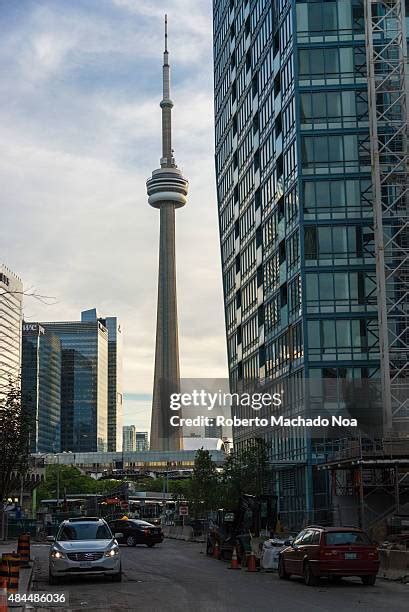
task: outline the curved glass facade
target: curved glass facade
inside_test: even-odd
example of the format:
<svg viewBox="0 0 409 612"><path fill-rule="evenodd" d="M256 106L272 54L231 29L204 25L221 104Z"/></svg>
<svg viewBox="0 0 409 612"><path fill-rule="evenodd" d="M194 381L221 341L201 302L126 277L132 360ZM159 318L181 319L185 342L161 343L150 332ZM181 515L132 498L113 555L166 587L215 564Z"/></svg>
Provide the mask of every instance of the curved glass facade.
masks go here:
<svg viewBox="0 0 409 612"><path fill-rule="evenodd" d="M312 378L369 378L378 376L379 362L370 151L363 0L341 0L330 2L283 0L214 0L215 156L228 357L231 387L252 382L273 385L286 396L285 410L292 415L303 414L307 404L303 381ZM289 525L313 519L314 495L311 467L315 459L312 444L304 430L296 438L279 429L258 431L243 427L234 431L234 443L239 447L258 436L267 439L273 461L296 461L299 467L279 472L277 485Z"/></svg>

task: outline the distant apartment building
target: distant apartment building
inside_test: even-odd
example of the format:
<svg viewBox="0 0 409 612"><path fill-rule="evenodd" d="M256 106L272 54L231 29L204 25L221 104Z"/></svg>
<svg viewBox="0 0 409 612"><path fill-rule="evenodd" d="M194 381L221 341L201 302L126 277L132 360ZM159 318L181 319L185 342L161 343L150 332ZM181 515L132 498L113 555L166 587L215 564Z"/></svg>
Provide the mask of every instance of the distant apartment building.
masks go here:
<svg viewBox="0 0 409 612"><path fill-rule="evenodd" d="M81 312L81 322L94 321L100 321L108 331L108 452L121 451L122 447L123 402L122 373L122 329L117 317L99 317L96 308Z"/></svg>
<svg viewBox="0 0 409 612"><path fill-rule="evenodd" d="M76 322L53 322L41 323L42 327L48 332L55 334L60 339L62 352L61 365L61 451L83 452L106 451L108 442L108 329L99 321L78 321Z"/></svg>
<svg viewBox="0 0 409 612"><path fill-rule="evenodd" d="M132 452L136 451L139 452L149 450L149 437L148 432L137 432L135 425L130 425L128 426L123 426L123 451Z"/></svg>
<svg viewBox="0 0 409 612"><path fill-rule="evenodd" d="M21 361L22 314L23 290L23 284L19 277L3 264L0 264L0 396L6 392L10 381L17 381L20 375Z"/></svg>
<svg viewBox="0 0 409 612"><path fill-rule="evenodd" d="M57 336L37 323L23 323L22 344L22 372L21 379L22 405L31 422L29 443L31 453L46 453L60 452L61 448L60 432L61 408L61 341Z"/></svg>
<svg viewBox="0 0 409 612"><path fill-rule="evenodd" d="M135 437L135 443L136 447L135 450L138 451L144 451L149 450L149 441L148 432L136 432Z"/></svg>
<svg viewBox="0 0 409 612"><path fill-rule="evenodd" d="M122 450L128 452L134 452L136 449L136 429L134 425L128 426L123 426L123 435Z"/></svg>

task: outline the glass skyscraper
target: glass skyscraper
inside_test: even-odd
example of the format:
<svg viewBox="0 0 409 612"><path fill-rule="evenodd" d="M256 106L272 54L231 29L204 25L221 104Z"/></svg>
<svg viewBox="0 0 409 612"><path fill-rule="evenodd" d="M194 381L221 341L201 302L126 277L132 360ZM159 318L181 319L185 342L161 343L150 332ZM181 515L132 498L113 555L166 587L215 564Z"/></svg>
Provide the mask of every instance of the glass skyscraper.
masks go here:
<svg viewBox="0 0 409 612"><path fill-rule="evenodd" d="M306 412L305 380L334 379L338 381L377 378L379 370L379 350L373 221L364 12L363 0L341 0L329 2L308 2L287 0L214 0L215 156L229 374L232 389L247 381L274 385L284 393L286 411L293 416ZM234 443L239 448L259 436L267 441L272 462L287 464L283 470L277 467L275 487L280 497L280 512L288 526L314 519L314 512L321 504L319 496L326 485L317 481L312 467L316 459L312 442L303 428L296 436L277 428L262 429L235 428ZM249 416L249 410L242 410L242 416Z"/></svg>
<svg viewBox="0 0 409 612"><path fill-rule="evenodd" d="M60 339L62 351L61 384L61 451L83 452L106 451L108 439L108 332L105 326L99 321L85 321L83 322L65 322L41 323L47 332L52 332Z"/></svg>
<svg viewBox="0 0 409 612"><path fill-rule="evenodd" d="M30 443L30 451L34 453L46 453L60 452L61 448L60 434L61 404L61 342L57 336L36 323L23 323L22 346L22 370L21 381L22 405L25 413L29 415L31 420Z"/></svg>
<svg viewBox="0 0 409 612"><path fill-rule="evenodd" d="M117 317L110 317L102 318L98 316L96 308L81 312L81 321L95 321L99 320L106 328L108 332L108 448L108 452L120 451L122 447L123 400L122 375L122 329Z"/></svg>

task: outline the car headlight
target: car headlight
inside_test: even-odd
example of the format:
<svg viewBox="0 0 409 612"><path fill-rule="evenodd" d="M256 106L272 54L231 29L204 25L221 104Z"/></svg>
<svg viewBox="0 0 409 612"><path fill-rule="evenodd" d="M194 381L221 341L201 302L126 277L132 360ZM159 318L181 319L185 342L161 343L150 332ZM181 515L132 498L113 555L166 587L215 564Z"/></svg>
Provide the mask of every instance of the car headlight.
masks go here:
<svg viewBox="0 0 409 612"><path fill-rule="evenodd" d="M113 557L119 554L119 548L118 546L114 546L105 552L105 556L109 557Z"/></svg>
<svg viewBox="0 0 409 612"><path fill-rule="evenodd" d="M64 553L63 553L58 550L52 550L51 553L51 557L55 559L60 559L65 558L65 557Z"/></svg>

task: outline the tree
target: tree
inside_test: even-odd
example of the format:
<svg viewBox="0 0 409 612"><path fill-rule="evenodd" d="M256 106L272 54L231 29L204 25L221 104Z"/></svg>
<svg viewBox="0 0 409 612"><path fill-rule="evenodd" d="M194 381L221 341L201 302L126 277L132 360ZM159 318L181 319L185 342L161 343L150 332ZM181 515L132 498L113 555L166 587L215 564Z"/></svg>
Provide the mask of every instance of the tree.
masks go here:
<svg viewBox="0 0 409 612"><path fill-rule="evenodd" d="M219 492L219 479L215 465L208 450L199 449L196 454L192 477L190 484L186 491L187 498L189 502L194 516L205 515L210 511L216 509L220 497Z"/></svg>
<svg viewBox="0 0 409 612"><path fill-rule="evenodd" d="M172 495L172 498L176 501L180 501L188 499L190 494L191 486L191 479L181 479L179 480L173 480L169 482L169 491Z"/></svg>
<svg viewBox="0 0 409 612"><path fill-rule="evenodd" d="M11 491L19 484L22 477L26 474L29 463L29 446L30 424L30 415L25 412L22 406L21 396L20 381L10 379L7 390L0 395L0 490L1 502L5 503Z"/></svg>
<svg viewBox="0 0 409 612"><path fill-rule="evenodd" d="M228 509L235 510L238 506L240 497L243 493L253 495L260 495L269 491L272 474L272 470L268 460L268 452L266 443L261 439L256 439L253 443L241 451L232 453L226 458L223 471L221 478L221 487L220 506Z"/></svg>
<svg viewBox="0 0 409 612"><path fill-rule="evenodd" d="M122 481L105 479L103 480L96 480L86 474L82 474L80 470L73 466L67 466L56 464L46 466L46 479L38 488L37 496L40 501L44 499L51 499L57 497L57 480L59 480L60 498L64 492L68 494L102 494L111 492L120 486Z"/></svg>

